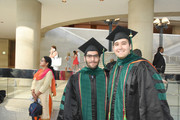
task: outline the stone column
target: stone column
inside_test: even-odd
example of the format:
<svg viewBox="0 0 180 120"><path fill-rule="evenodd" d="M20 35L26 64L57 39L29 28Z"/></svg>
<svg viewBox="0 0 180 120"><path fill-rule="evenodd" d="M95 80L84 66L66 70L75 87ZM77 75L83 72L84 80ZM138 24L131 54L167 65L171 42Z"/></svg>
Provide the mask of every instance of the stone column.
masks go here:
<svg viewBox="0 0 180 120"><path fill-rule="evenodd" d="M154 0L129 0L128 5L128 28L136 31L139 33L132 39L133 45L133 49L135 49L137 48L141 50L144 58L149 59L147 60L152 61L153 57L152 59L153 40L153 26L154 8Z"/></svg>
<svg viewBox="0 0 180 120"><path fill-rule="evenodd" d="M17 0L17 13L16 32L16 43L15 68L28 69L35 69L39 68L40 52L40 38L41 20L41 3L37 0Z"/></svg>

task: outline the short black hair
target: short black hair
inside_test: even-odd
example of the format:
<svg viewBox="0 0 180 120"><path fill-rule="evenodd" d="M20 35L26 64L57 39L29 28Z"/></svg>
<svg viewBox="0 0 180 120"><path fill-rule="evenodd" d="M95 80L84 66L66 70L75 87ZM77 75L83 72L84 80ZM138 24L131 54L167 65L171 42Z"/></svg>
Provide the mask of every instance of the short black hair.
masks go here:
<svg viewBox="0 0 180 120"><path fill-rule="evenodd" d="M140 49L134 49L133 52L134 54L140 57L142 57L142 53Z"/></svg>
<svg viewBox="0 0 180 120"><path fill-rule="evenodd" d="M157 52L160 52L161 49L163 49L163 47L158 47Z"/></svg>

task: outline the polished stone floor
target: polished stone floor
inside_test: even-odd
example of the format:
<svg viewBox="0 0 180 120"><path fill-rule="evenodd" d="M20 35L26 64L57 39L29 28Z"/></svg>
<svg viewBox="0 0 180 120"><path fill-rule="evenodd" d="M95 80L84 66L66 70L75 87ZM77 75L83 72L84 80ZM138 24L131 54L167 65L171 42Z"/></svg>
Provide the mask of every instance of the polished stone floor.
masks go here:
<svg viewBox="0 0 180 120"><path fill-rule="evenodd" d="M26 79L21 79L24 81L19 81L13 78L0 78L0 90L6 90L7 92L7 96L2 104L0 104L0 120L32 120L28 113L28 108L29 106L32 102L30 98L31 98L31 96L30 85L32 80ZM65 86L67 82L67 80L58 80L57 82L56 80L57 86L56 91L57 89L57 93L56 97L53 97L53 108L52 119L50 120L56 120L59 109L61 97Z"/></svg>
<svg viewBox="0 0 180 120"><path fill-rule="evenodd" d="M30 104L32 101L30 100L31 94L30 88L32 80L28 79L24 79L4 78L0 78L0 90L6 90L7 92L7 96L2 104L0 104L0 120L31 120L31 117L29 117L28 112L28 108ZM171 115L173 116L174 120L180 120L180 104L180 84L177 84L177 82L171 81L170 81L168 86L167 95L167 99L170 107ZM65 86L67 82L67 80L58 80L57 82L56 80L57 86L57 96L53 98L53 110L52 119L50 120L56 120L59 109L60 102L63 91Z"/></svg>

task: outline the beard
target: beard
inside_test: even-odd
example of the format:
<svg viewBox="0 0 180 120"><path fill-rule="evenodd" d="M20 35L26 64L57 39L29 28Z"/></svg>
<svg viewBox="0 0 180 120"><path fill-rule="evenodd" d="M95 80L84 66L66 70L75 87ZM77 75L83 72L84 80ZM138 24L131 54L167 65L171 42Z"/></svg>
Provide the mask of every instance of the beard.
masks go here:
<svg viewBox="0 0 180 120"><path fill-rule="evenodd" d="M87 67L91 68L92 69L96 69L98 66L99 62L93 62L94 63L98 64L95 66L91 66L90 63L93 63L91 62L88 63L86 60L86 63Z"/></svg>

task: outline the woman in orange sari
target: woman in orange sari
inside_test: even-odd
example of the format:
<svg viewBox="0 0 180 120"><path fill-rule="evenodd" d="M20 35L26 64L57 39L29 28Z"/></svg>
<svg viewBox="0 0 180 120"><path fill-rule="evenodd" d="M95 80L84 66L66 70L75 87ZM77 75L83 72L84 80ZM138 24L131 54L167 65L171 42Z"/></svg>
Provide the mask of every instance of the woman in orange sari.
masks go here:
<svg viewBox="0 0 180 120"><path fill-rule="evenodd" d="M52 67L51 66L51 58L47 56L45 56L41 59L40 64L40 65L42 68L37 71L34 76L31 88L32 94L33 97L36 102L38 98L39 98L43 107L42 115L41 116L41 120L49 120L51 119L52 107L52 96L55 96L56 94L55 82L54 73L53 73L54 71Z"/></svg>

